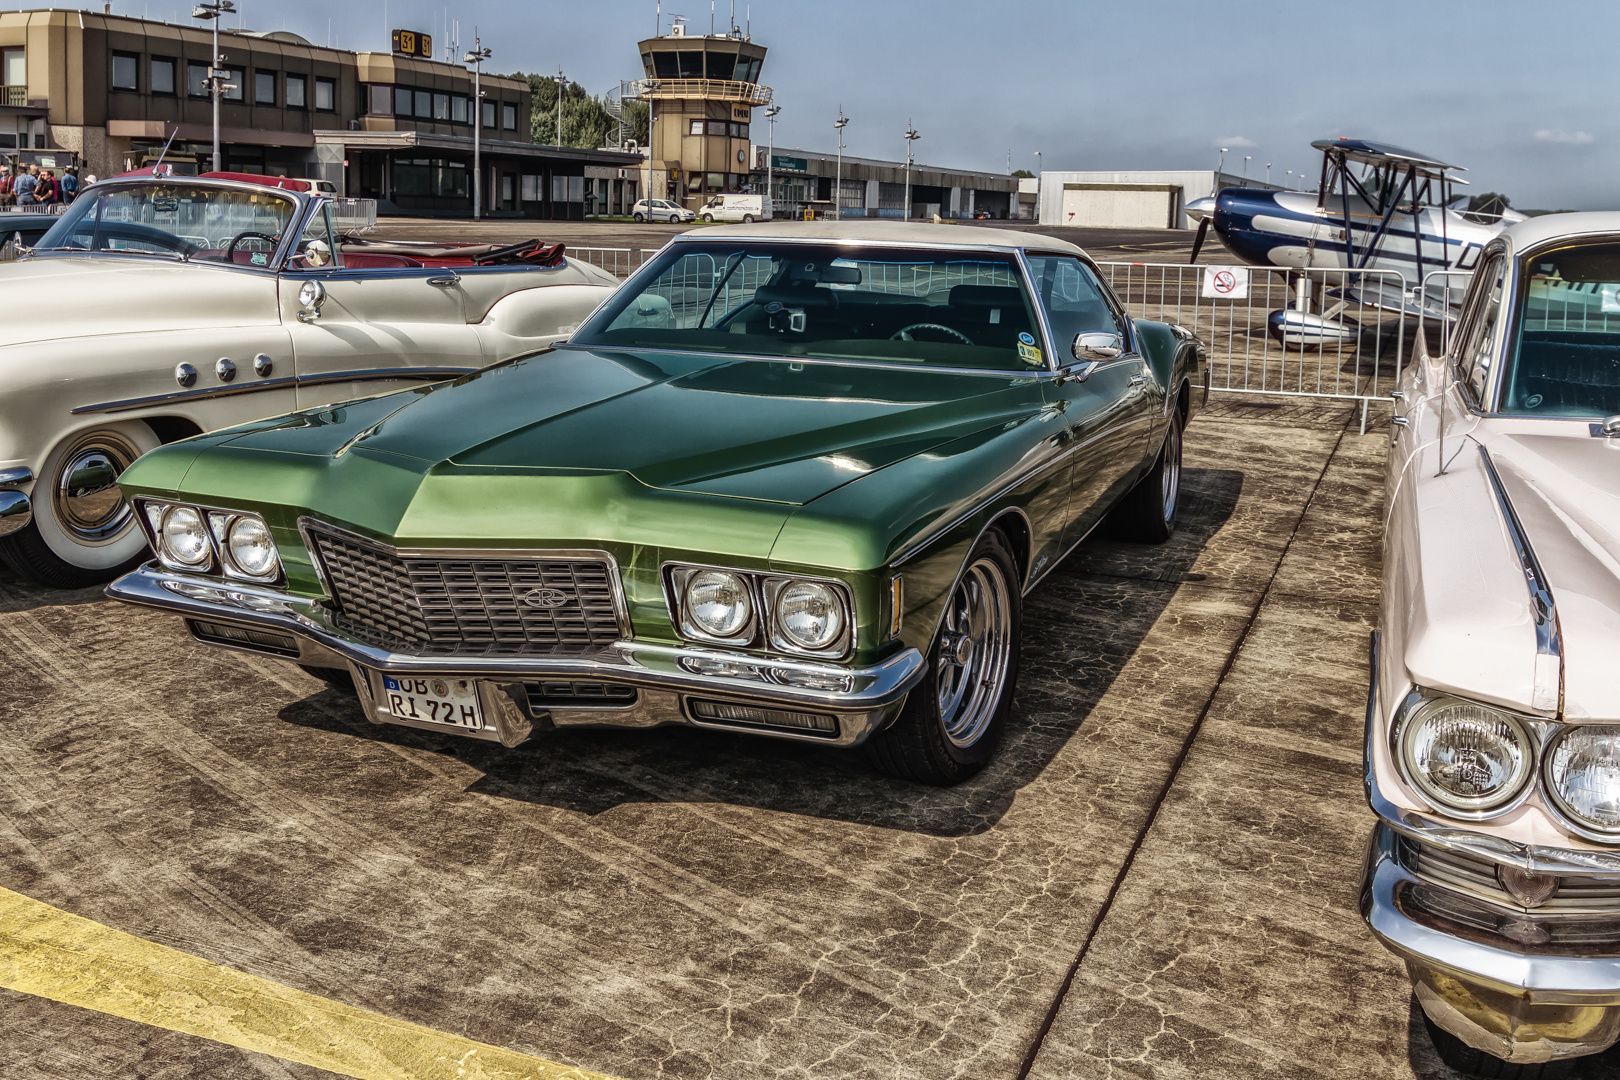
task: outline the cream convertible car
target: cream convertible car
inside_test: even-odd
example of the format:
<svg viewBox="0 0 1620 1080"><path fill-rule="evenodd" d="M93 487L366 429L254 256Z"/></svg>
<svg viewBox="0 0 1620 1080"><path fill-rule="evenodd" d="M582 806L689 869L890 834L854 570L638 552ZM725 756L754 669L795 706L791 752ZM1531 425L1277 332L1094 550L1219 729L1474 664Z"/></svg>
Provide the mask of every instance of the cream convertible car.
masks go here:
<svg viewBox="0 0 1620 1080"><path fill-rule="evenodd" d="M1389 460L1384 593L1366 735L1366 792L1379 819L1370 846L1360 905L1373 932L1406 963L1437 1048L1453 1067L1490 1076L1549 1076L1574 1057L1603 1050L1620 1038L1620 213L1545 216L1513 226L1484 248L1447 356L1414 362L1396 395L1395 437Z"/></svg>
<svg viewBox="0 0 1620 1080"><path fill-rule="evenodd" d="M330 200L309 190L307 181L135 177L103 182L88 190L23 259L0 265L0 557L16 571L46 584L72 587L109 578L141 557L146 547L114 482L135 457L164 442L262 417L460 375L565 338L618 284L605 270L562 257L560 246L412 245L346 242L336 234Z"/></svg>

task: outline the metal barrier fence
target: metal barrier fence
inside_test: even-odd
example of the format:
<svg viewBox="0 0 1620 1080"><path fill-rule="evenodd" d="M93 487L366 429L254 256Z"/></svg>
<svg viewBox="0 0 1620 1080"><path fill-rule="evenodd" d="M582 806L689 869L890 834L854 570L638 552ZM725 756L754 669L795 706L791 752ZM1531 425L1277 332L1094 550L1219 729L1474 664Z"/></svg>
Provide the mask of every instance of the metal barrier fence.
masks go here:
<svg viewBox="0 0 1620 1080"><path fill-rule="evenodd" d="M565 255L598 266L621 278L627 277L659 249L646 249L591 247L582 247L566 245Z"/></svg>
<svg viewBox="0 0 1620 1080"><path fill-rule="evenodd" d="M58 203L45 204L11 205L0 207L0 212L23 214L39 214L60 216L72 204Z"/></svg>
<svg viewBox="0 0 1620 1080"><path fill-rule="evenodd" d="M1443 299L1455 299L1455 289L1420 294L1408 288L1399 271L1318 269L1291 271L1292 283L1280 272L1251 267L1105 262L1098 265L1132 316L1182 324L1208 345L1212 390L1357 400L1364 403L1387 397L1412 354L1425 320L1445 326ZM1311 301L1305 313L1297 305L1302 295Z"/></svg>
<svg viewBox="0 0 1620 1080"><path fill-rule="evenodd" d="M341 233L363 232L375 229L377 220L377 203L376 199L344 198L332 199L336 226Z"/></svg>

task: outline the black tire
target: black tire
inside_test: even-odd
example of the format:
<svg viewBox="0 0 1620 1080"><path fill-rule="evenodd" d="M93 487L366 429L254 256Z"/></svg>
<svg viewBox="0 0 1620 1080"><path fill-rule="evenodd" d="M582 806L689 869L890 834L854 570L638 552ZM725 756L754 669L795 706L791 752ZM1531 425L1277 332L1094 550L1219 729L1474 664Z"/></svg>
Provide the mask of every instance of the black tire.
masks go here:
<svg viewBox="0 0 1620 1080"><path fill-rule="evenodd" d="M334 688L349 693L354 693L355 687L350 672L346 669L337 669L302 665L298 665L304 672L324 681Z"/></svg>
<svg viewBox="0 0 1620 1080"><path fill-rule="evenodd" d="M640 213L635 213L633 216L633 221L637 223L645 223L645 216Z"/></svg>
<svg viewBox="0 0 1620 1080"><path fill-rule="evenodd" d="M706 213L701 216L701 220L706 223L712 223L714 219L713 219L712 215Z"/></svg>
<svg viewBox="0 0 1620 1080"><path fill-rule="evenodd" d="M1121 538L1147 543L1162 543L1173 535L1178 513L1182 456L1182 427L1179 409L1172 408L1166 436L1154 465L1111 513L1112 531Z"/></svg>
<svg viewBox="0 0 1620 1080"><path fill-rule="evenodd" d="M1572 1075L1576 1059L1530 1064L1517 1064L1508 1062L1466 1044L1462 1040L1438 1027L1424 1012L1422 1017L1425 1028L1437 1054L1447 1066L1465 1075L1493 1080L1556 1080Z"/></svg>
<svg viewBox="0 0 1620 1080"><path fill-rule="evenodd" d="M981 537L969 554L930 649L926 677L911 692L895 722L871 738L866 747L869 759L878 770L895 777L937 786L952 786L974 775L990 760L999 742L1014 695L1020 654L1021 592L1017 564L1003 534L992 528ZM984 616L976 632L972 627L981 612ZM970 652L967 660L958 659L964 648ZM972 601L976 589L982 604ZM962 627L963 613L971 613Z"/></svg>
<svg viewBox="0 0 1620 1080"><path fill-rule="evenodd" d="M750 224L755 221L755 217L751 214L744 214L742 220L744 224Z"/></svg>
<svg viewBox="0 0 1620 1080"><path fill-rule="evenodd" d="M47 587L67 589L77 589L109 581L133 570L151 557L151 552L145 551L116 566L98 569L90 569L74 566L58 557L45 543L35 525L31 524L24 529L0 540L0 561L17 574Z"/></svg>

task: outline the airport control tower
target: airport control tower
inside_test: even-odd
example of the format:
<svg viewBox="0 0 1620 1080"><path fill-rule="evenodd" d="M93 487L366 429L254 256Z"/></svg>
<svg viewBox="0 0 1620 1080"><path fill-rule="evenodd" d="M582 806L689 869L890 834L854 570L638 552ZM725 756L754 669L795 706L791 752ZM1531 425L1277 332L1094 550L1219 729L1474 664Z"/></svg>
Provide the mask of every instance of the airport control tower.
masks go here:
<svg viewBox="0 0 1620 1080"><path fill-rule="evenodd" d="M771 102L771 89L758 83L766 51L734 24L727 35L691 35L678 16L669 34L638 42L646 78L634 84L629 96L650 103L649 148L651 174L664 176L665 190L649 185L648 196L667 198L695 210L714 193L743 191L750 174L750 127L753 109Z"/></svg>

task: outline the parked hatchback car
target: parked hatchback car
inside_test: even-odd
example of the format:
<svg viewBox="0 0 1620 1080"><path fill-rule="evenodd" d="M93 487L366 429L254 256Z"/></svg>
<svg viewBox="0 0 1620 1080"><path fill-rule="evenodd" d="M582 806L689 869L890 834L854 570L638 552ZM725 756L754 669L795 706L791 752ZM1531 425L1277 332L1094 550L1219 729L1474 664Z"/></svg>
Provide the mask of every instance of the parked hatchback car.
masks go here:
<svg viewBox="0 0 1620 1080"><path fill-rule="evenodd" d="M679 237L640 269L564 346L436 386L296 413L161 448L140 460L121 481L158 558L110 587L110 595L182 615L199 640L275 656L354 681L367 718L517 745L544 728L686 725L868 749L882 769L926 783L953 784L985 765L1005 725L1019 670L1023 598L1107 515L1140 540L1163 541L1176 523L1183 428L1198 404L1201 346L1185 329L1130 319L1080 248L1042 236L965 228L866 222L846 225L724 226Z"/></svg>
<svg viewBox="0 0 1620 1080"><path fill-rule="evenodd" d="M1563 214L1515 224L1485 246L1445 355L1419 358L1401 377L1388 470L1383 603L1374 650L1365 744L1367 794L1378 819L1368 856L1360 906L1373 933L1407 963L1418 1002L1440 1054L1456 1068L1491 1076L1539 1076L1572 1058L1606 1049L1620 1037L1620 685L1614 661L1620 653L1620 214Z"/></svg>
<svg viewBox="0 0 1620 1080"><path fill-rule="evenodd" d="M103 181L85 191L22 260L0 263L0 496L8 510L0 525L0 558L16 571L49 585L72 586L108 579L138 559L146 546L115 485L120 473L141 454L165 442L251 419L462 374L565 338L618 283L603 270L565 258L559 246L366 243L337 235L330 200L311 193L308 181L264 177L255 181L142 175Z"/></svg>
<svg viewBox="0 0 1620 1080"><path fill-rule="evenodd" d="M660 199L641 199L634 204L632 210L633 220L639 223L649 221L654 222L685 223L694 221L697 215L691 210L669 201Z"/></svg>

